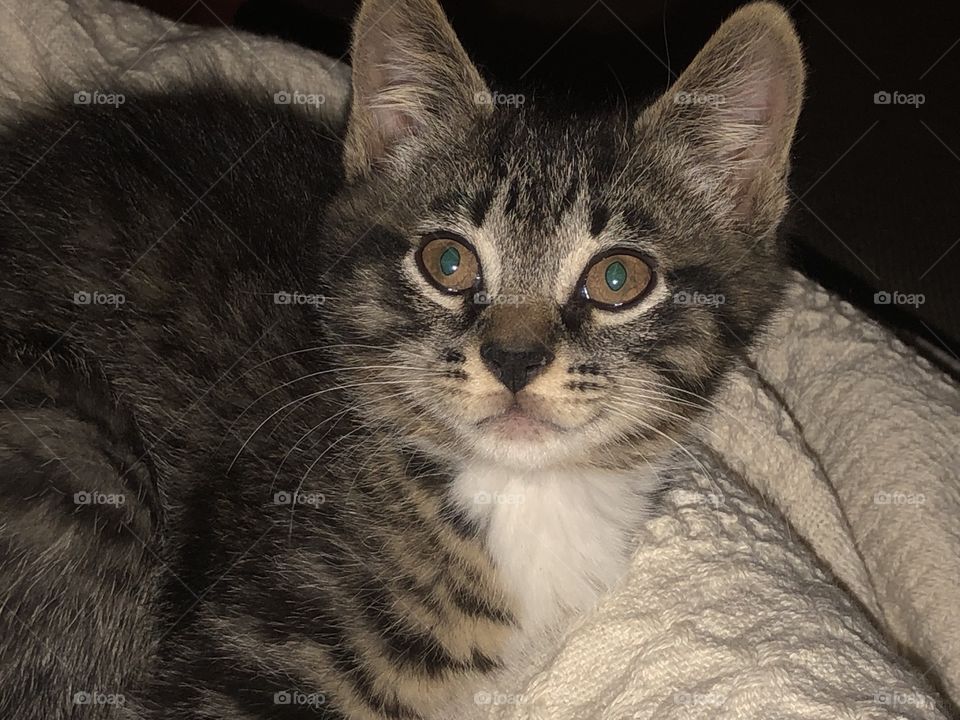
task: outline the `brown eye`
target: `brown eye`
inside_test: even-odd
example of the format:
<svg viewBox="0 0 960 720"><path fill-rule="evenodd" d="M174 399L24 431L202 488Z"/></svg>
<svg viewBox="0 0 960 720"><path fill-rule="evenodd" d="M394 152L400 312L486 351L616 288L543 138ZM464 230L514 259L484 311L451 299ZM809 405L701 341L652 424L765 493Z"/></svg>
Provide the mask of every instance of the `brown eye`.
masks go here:
<svg viewBox="0 0 960 720"><path fill-rule="evenodd" d="M615 250L596 259L588 269L582 282L582 292L585 297L597 305L605 309L620 309L640 299L652 283L653 273L649 265L639 257L630 253Z"/></svg>
<svg viewBox="0 0 960 720"><path fill-rule="evenodd" d="M465 242L446 236L427 238L420 249L417 257L419 266L425 277L434 285L440 289L452 293L461 293L473 287L478 283L480 272L479 261L475 252Z"/></svg>

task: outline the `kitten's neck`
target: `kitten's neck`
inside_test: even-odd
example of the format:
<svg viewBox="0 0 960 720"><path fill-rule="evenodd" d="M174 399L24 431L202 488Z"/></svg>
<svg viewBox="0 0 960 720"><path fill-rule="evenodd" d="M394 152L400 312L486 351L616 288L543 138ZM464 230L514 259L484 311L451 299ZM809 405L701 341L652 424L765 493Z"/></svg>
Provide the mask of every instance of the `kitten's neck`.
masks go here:
<svg viewBox="0 0 960 720"><path fill-rule="evenodd" d="M656 469L647 465L628 472L580 469L524 471L477 463L464 468L456 475L451 492L456 503L484 529L486 546L500 574L504 592L515 602L525 635L560 625L567 616L590 609L604 591L617 583L624 574L633 549L633 537L638 526L647 515L650 497L659 485Z"/></svg>

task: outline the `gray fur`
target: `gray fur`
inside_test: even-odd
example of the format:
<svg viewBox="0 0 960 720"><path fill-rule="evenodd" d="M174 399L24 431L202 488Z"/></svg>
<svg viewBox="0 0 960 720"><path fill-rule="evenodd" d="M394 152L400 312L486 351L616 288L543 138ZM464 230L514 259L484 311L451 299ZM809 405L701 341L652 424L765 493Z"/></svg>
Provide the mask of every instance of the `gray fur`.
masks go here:
<svg viewBox="0 0 960 720"><path fill-rule="evenodd" d="M656 462L685 439L728 371L777 307L785 275L779 225L785 210L789 147L802 94L803 70L798 43L782 9L752 4L731 17L672 91L723 97L718 104L679 104L666 96L646 109L576 118L546 107L495 106L434 0L366 0L355 28L354 104L346 127L326 126L263 97L218 86L158 94L129 91L121 108L64 105L26 119L0 139L0 295L0 717L177 720L316 717L337 719L441 718L504 668L524 621L489 549L484 524L456 507L452 493L466 466L490 462L510 472L629 472ZM542 343L556 358L510 403L550 420L556 430L540 443L498 436L488 429L506 392L478 357L483 342ZM616 247L640 253L654 269L655 284L639 305L619 313L593 308L578 292L578 280L597 252ZM444 296L426 283L413 260L425 233L453 232L478 249L484 281L464 296ZM74 292L114 293L126 300L116 307L77 302ZM276 302L278 291L321 297L305 305ZM84 503L76 494L123 497L123 504ZM76 692L124 701L77 703Z"/></svg>

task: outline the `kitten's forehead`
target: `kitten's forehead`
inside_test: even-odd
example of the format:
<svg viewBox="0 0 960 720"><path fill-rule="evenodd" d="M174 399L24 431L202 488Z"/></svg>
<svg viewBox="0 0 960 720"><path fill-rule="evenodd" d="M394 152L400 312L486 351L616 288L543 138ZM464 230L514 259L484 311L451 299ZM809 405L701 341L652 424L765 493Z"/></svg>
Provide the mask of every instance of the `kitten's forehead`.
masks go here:
<svg viewBox="0 0 960 720"><path fill-rule="evenodd" d="M502 182L474 236L478 251L488 265L495 264L486 280L493 292L552 296L571 281L570 275L578 275L583 262L600 248L598 237L589 230L589 201L577 175L573 174L567 181L567 188L560 192L530 182L528 177L510 176ZM526 190L521 183L529 183Z"/></svg>
<svg viewBox="0 0 960 720"><path fill-rule="evenodd" d="M485 130L484 152L475 155L473 169L461 188L443 193L433 205L451 228L474 242L484 265L485 280L492 292L554 296L554 291L572 287L591 256L615 244L617 238L648 231L652 222L638 207L635 201L627 205L622 202L623 184L629 184L622 133L616 127L601 123L554 123L520 117L511 122L502 121Z"/></svg>

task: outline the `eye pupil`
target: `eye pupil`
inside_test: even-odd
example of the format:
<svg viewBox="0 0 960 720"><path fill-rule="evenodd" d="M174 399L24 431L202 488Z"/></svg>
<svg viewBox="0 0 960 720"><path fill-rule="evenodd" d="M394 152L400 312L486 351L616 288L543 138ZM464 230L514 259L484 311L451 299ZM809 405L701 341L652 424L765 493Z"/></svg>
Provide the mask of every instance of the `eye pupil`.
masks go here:
<svg viewBox="0 0 960 720"><path fill-rule="evenodd" d="M431 285L444 292L454 294L463 293L472 288L478 287L481 275L479 260L475 252L465 240L439 233L425 237L416 256L416 261L423 276Z"/></svg>
<svg viewBox="0 0 960 720"><path fill-rule="evenodd" d="M626 283L627 277L627 273L626 269L622 263L618 261L614 261L607 266L604 276L607 286L612 290L616 292L621 290Z"/></svg>
<svg viewBox="0 0 960 720"><path fill-rule="evenodd" d="M459 252L456 248L451 246L446 249L441 255L439 259L439 266L442 273L447 276L453 275L459 268L461 261L461 256Z"/></svg>
<svg viewBox="0 0 960 720"><path fill-rule="evenodd" d="M632 251L615 249L599 256L589 265L581 282L580 293L596 307L605 310L618 310L630 307L641 299L652 286L654 279L653 270L642 257Z"/></svg>

